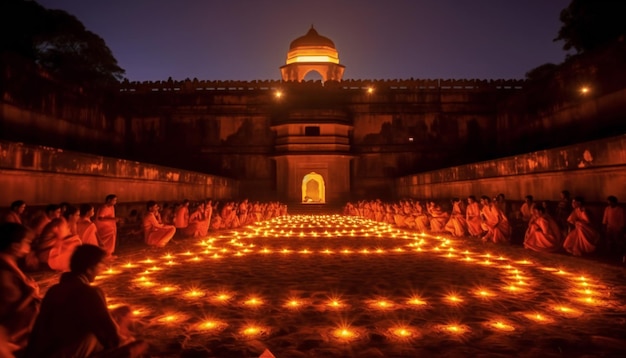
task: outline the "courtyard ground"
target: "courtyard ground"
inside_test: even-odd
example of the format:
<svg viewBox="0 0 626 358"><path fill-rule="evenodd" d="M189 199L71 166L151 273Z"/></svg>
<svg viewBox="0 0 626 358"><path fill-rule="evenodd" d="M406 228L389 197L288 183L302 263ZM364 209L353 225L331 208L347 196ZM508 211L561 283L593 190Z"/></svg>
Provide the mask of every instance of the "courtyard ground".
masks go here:
<svg viewBox="0 0 626 358"><path fill-rule="evenodd" d="M150 342L150 355L156 357L325 357L592 357L626 357L626 310L625 267L557 254L534 253L517 246L485 244L473 240L431 236L353 217L333 216L288 216L238 230L213 232L206 238L178 240L162 249L148 248L138 243L122 245L108 271L95 282L106 291L111 309L125 303L134 309L136 336ZM44 290L58 280L58 274L40 272L37 277Z"/></svg>

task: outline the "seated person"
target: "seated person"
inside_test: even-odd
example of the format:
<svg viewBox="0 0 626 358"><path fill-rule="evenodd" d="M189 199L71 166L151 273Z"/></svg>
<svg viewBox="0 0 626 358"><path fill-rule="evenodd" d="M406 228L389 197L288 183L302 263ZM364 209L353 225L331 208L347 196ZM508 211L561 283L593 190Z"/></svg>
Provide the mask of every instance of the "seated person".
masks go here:
<svg viewBox="0 0 626 358"><path fill-rule="evenodd" d="M176 232L176 228L171 225L164 225L159 219L158 211L159 207L157 203L153 201L149 201L147 204L147 212L143 220L144 239L147 244L151 246L163 247L172 239Z"/></svg>
<svg viewBox="0 0 626 358"><path fill-rule="evenodd" d="M38 262L35 266L42 264L46 264L52 269L58 271L68 271L70 258L73 252L76 247L83 244L78 235L72 235L66 220L63 218L56 218L46 225L41 235L35 242L33 246L33 251L36 256L36 262Z"/></svg>
<svg viewBox="0 0 626 358"><path fill-rule="evenodd" d="M445 230L449 232L453 235L457 237L462 237L466 235L467 231L467 225L465 216L464 209L462 202L459 198L454 198L452 201L452 210L450 218L445 226Z"/></svg>
<svg viewBox="0 0 626 358"><path fill-rule="evenodd" d="M560 249L561 239L561 233L557 223L545 213L545 207L536 205L532 209L532 216L535 218L529 222L529 225L525 235L524 243L524 247L535 251L552 252L558 251Z"/></svg>
<svg viewBox="0 0 626 358"><path fill-rule="evenodd" d="M107 253L101 248L91 245L83 245L78 247L71 257L70 266L71 271L62 274L58 284L51 287L46 294L41 305L41 311L35 322L24 357L89 357L99 354L114 357L134 357L142 353L147 348L143 342L137 341L124 345L117 326L108 310L104 293L99 287L90 285L104 268L104 263Z"/></svg>
<svg viewBox="0 0 626 358"><path fill-rule="evenodd" d="M584 206L584 202L582 197L577 197L572 200L573 209L567 220L572 227L571 231L567 235L563 244L564 249L571 254L575 256L580 256L595 251L598 242L600 237L599 233L593 228L587 211Z"/></svg>
<svg viewBox="0 0 626 358"><path fill-rule="evenodd" d="M0 217L0 223L9 222L15 223L22 224L22 215L24 214L26 207L26 203L21 200L17 200L12 203L9 210Z"/></svg>
<svg viewBox="0 0 626 358"><path fill-rule="evenodd" d="M18 266L17 261L27 255L30 250L30 244L34 234L31 230L21 224L13 223L0 224L0 329L1 333L0 344L5 350L0 349L0 357L12 356L15 351L25 348L30 330L38 312L41 300L37 283L22 272Z"/></svg>
<svg viewBox="0 0 626 358"><path fill-rule="evenodd" d="M482 205L481 214L482 220L483 218L482 228L486 233L481 240L485 242L502 243L506 243L510 242L512 229L506 216L495 203L487 196L482 196L480 201Z"/></svg>

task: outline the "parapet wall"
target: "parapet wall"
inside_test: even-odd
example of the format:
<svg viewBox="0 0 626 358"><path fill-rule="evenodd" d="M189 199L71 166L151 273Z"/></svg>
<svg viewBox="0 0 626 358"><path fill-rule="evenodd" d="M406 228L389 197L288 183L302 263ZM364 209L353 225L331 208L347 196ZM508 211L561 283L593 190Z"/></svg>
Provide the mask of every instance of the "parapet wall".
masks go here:
<svg viewBox="0 0 626 358"><path fill-rule="evenodd" d="M252 91L275 90L291 84L302 86L321 86L351 90L361 90L373 87L377 90L447 90L451 89L458 90L500 90L521 89L525 81L515 80L447 79L406 79L378 80L354 80L332 81L323 82L319 81L293 82L276 80L239 81L219 81L193 80L187 79L183 81L168 80L164 81L123 81L119 87L120 92L127 93L172 92L192 93L199 91Z"/></svg>
<svg viewBox="0 0 626 358"><path fill-rule="evenodd" d="M621 200L626 200L626 134L614 137L515 156L442 169L398 178L395 183L396 195L400 197L429 198L446 198L488 195L492 196L503 192L507 198L513 200L522 200L527 195L533 195L536 200L558 200L561 190L567 190L574 196L581 195L589 202L604 202L609 195L615 195Z"/></svg>
<svg viewBox="0 0 626 358"><path fill-rule="evenodd" d="M0 141L0 198L5 201L0 206L7 206L14 200L24 200L30 205L41 205L60 202L83 203L87 202L96 203L103 202L106 195L114 193L124 202L144 202L149 200L176 201L185 198L192 200L234 198L238 196L239 185L237 181L227 178L143 163L66 151L54 148L39 146L31 146L18 143Z"/></svg>

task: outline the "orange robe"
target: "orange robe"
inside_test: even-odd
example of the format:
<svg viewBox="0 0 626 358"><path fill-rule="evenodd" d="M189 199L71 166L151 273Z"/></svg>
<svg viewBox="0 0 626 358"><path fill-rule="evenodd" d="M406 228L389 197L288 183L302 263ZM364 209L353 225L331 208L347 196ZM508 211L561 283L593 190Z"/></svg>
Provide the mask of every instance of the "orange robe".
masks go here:
<svg viewBox="0 0 626 358"><path fill-rule="evenodd" d="M491 241L495 243L505 242L509 242L512 230L509 221L502 211L494 204L486 205L482 210L482 214L484 218L483 229L488 232L482 239L486 241Z"/></svg>
<svg viewBox="0 0 626 358"><path fill-rule="evenodd" d="M81 218L76 224L77 233L81 240L83 244L88 244L96 246L99 246L97 235L97 229L95 224L88 218Z"/></svg>
<svg viewBox="0 0 626 358"><path fill-rule="evenodd" d="M591 225L589 218L584 208L575 208L568 218L568 222L574 226L567 236L563 244L564 249L571 254L575 256L578 256L595 251L600 235Z"/></svg>
<svg viewBox="0 0 626 358"><path fill-rule="evenodd" d="M148 212L144 218L143 223L144 239L147 244L152 246L163 247L171 240L176 232L176 228L171 225L165 225L159 222L154 214L155 213Z"/></svg>
<svg viewBox="0 0 626 358"><path fill-rule="evenodd" d="M454 202L450 218L445 226L445 230L449 232L454 236L458 237L462 237L466 235L467 230L467 226L466 221L461 208L460 203Z"/></svg>
<svg viewBox="0 0 626 358"><path fill-rule="evenodd" d="M545 215L542 215L537 217L529 223L528 229L526 232L524 242L524 247L534 251L545 252L554 252L560 250L561 238L561 233L557 223L551 218Z"/></svg>
<svg viewBox="0 0 626 358"><path fill-rule="evenodd" d="M56 238L54 245L50 250L47 263L50 268L57 271L65 272L70 271L70 257L73 255L75 248L83 244L78 235L73 235L65 238Z"/></svg>
<svg viewBox="0 0 626 358"><path fill-rule="evenodd" d="M482 220L480 214L480 208L478 203L474 202L467 205L466 214L466 222L468 231L471 236L480 236L483 231L481 224L482 224Z"/></svg>
<svg viewBox="0 0 626 358"><path fill-rule="evenodd" d="M114 206L103 205L97 210L95 223L97 228L97 233L99 240L102 245L102 248L106 251L108 255L111 255L115 250L117 231L117 225L115 220L102 220L96 219L102 217L115 218L115 210Z"/></svg>

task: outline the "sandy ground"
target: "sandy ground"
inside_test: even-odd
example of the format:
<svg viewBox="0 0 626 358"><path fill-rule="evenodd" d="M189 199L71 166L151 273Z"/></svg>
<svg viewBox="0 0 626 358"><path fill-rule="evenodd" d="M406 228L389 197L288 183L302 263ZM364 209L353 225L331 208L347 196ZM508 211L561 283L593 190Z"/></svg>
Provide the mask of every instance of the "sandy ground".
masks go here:
<svg viewBox="0 0 626 358"><path fill-rule="evenodd" d="M234 231L212 232L208 238L179 240L163 249L151 249L138 244L122 245L109 271L96 281L108 295L110 307L128 303L135 309L135 334L151 343L150 354L154 357L286 357L511 357L626 357L626 268L560 254L538 254L516 246L485 244L479 242L426 235L360 219L337 216L290 216ZM49 273L38 276L43 290L58 280L58 275Z"/></svg>

